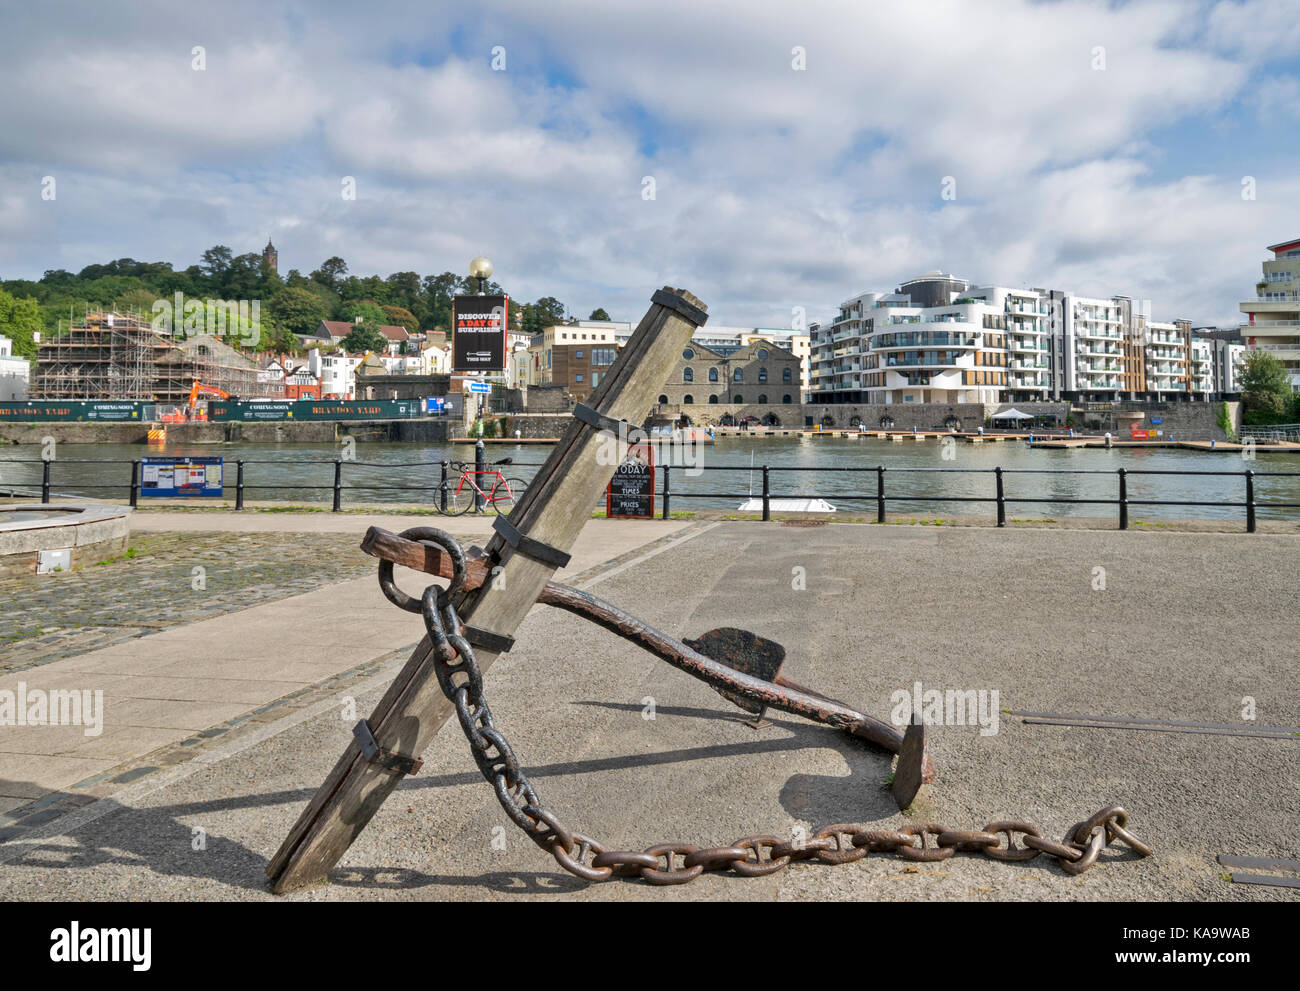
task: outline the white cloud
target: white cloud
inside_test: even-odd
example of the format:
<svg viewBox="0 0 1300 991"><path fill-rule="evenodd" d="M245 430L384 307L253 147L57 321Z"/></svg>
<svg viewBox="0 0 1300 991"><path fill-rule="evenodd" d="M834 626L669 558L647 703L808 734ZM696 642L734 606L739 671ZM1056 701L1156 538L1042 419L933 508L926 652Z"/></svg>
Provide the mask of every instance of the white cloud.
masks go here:
<svg viewBox="0 0 1300 991"><path fill-rule="evenodd" d="M81 42L69 46L57 14L16 13L0 51L20 98L0 104L0 261L8 277L128 255L191 264L213 242L253 251L274 235L284 268L310 269L337 253L357 272L440 271L487 252L517 298L556 294L583 316L597 304L635 321L659 284L683 283L708 301L718 323L783 324L796 304L822 315L846 296L938 266L972 278L1130 294L1200 322L1231 318L1237 297L1251 290L1263 246L1300 230L1292 178L1260 174L1260 201L1241 202L1238 176L1182 176L1150 135L1243 98L1261 52L1289 50L1289 28L1260 35L1255 25L1277 17L1265 0L1190 10L1184 3L839 3L811 0L792 6L670 0L646 6L486 0L469 12L381 2L272 8L237 0L217 14L157 6L135 16L85 13ZM60 175L59 204L39 202L39 176ZM490 71L490 48L507 46L508 71ZM190 69L191 45L206 45L207 72ZM357 177L357 201L338 195L343 174ZM954 175L959 199L940 200L940 181ZM807 49L807 72L790 68L794 45ZM1277 88L1272 112L1285 113L1296 101ZM641 176L656 177L656 200L641 198ZM445 58L445 39L454 26L459 50ZM1105 71L1093 70L1096 47L1105 47Z"/></svg>

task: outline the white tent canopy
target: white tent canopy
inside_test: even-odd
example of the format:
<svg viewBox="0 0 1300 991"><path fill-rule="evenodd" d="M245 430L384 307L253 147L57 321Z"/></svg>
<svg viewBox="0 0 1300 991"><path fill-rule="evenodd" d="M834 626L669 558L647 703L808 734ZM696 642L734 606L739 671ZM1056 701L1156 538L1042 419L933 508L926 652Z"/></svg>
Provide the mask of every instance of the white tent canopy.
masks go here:
<svg viewBox="0 0 1300 991"><path fill-rule="evenodd" d="M990 420L1003 420L1008 419L1017 420L1034 419L1033 415L1012 408L1007 410L992 414Z"/></svg>

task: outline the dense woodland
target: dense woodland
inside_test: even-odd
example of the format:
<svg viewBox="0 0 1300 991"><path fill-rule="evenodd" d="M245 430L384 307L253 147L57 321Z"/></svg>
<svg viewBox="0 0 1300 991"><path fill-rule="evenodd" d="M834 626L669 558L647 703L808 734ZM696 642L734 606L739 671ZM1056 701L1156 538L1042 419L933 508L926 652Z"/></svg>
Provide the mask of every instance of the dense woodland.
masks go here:
<svg viewBox="0 0 1300 991"><path fill-rule="evenodd" d="M364 335L383 324L404 326L412 332L449 329L452 297L477 290L477 281L451 272L424 276L412 271L362 277L349 274L347 263L338 256L329 258L307 276L294 269L283 277L266 265L259 253L236 255L227 246L217 245L204 252L200 263L179 271L169 262L141 262L126 258L86 267L76 274L62 269L46 271L39 281L17 280L0 281L0 332L14 341L16 355L35 357L34 331L52 337L68 326L69 314L79 321L87 306L138 311L151 320L154 301L181 293L187 299L260 300L262 333L256 349L291 353L299 348L293 335L311 333L322 320L354 321L361 316ZM566 307L549 295L529 304L512 299L514 329L530 334L565 319ZM489 280L483 290L493 294L507 291ZM609 319L604 310L595 310L591 319Z"/></svg>

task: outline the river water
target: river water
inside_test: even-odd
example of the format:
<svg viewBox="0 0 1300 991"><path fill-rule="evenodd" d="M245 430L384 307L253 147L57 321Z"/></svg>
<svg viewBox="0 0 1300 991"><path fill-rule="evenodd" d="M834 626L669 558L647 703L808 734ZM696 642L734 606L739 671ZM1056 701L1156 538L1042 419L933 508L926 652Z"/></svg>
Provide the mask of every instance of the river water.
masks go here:
<svg viewBox="0 0 1300 991"><path fill-rule="evenodd" d="M1300 456L1260 453L1252 463L1233 453L1203 453L1174 449L1031 449L1022 441L947 446L936 440L895 442L853 437L728 437L698 449L698 458L679 448L661 447L658 463L670 458L672 510L736 509L747 493L761 494L763 464L786 470L769 472L772 496L823 497L843 512L875 513L876 473L818 470L886 467L886 496L946 497L945 502L890 500L887 510L924 516L995 514L994 504L947 501L956 497L993 498L996 483L992 468L1003 466L1009 517L1116 517L1116 506L1014 502L1018 498L1115 499L1118 493L1117 468L1129 470L1128 499L1137 502L1148 499L1206 502L1201 506L1131 506L1131 519L1207 518L1244 520L1245 469L1255 470L1257 502L1300 503ZM350 453L339 444L170 444L161 449L132 445L58 445L50 476L53 493L119 499L128 493L132 460L156 454L225 457L226 497L234 495L236 459L245 460L245 499L330 503L336 458L355 457L343 463L343 503L434 503L442 459L473 461L473 446L358 442ZM15 446L0 450L0 489L15 487L39 491L42 465L15 460L41 458L38 446ZM489 460L513 458L504 475L529 481L552 446L499 444L487 446ZM1300 519L1300 509L1260 507L1260 519ZM1172 470L1232 474L1144 475L1139 472ZM1084 474L1015 473L1009 470L1070 469Z"/></svg>

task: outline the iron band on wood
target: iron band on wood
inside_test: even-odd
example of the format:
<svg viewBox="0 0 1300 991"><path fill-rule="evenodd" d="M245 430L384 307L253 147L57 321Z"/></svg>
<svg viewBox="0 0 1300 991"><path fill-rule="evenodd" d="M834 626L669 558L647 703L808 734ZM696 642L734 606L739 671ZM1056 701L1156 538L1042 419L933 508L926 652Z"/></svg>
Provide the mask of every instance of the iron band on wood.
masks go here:
<svg viewBox="0 0 1300 991"><path fill-rule="evenodd" d="M673 310L698 327L705 325L709 315L703 310L693 305L681 296L663 289L655 292L651 298L653 303L659 304Z"/></svg>
<svg viewBox="0 0 1300 991"><path fill-rule="evenodd" d="M367 721L363 718L354 726L353 733L357 740L363 756L371 764L406 775L415 774L423 765L422 759L401 754L380 747L375 739Z"/></svg>
<svg viewBox="0 0 1300 991"><path fill-rule="evenodd" d="M509 652L515 644L515 638L502 635L471 626L465 625L463 629L463 634L466 640L471 644L500 654Z"/></svg>
<svg viewBox="0 0 1300 991"><path fill-rule="evenodd" d="M492 528L513 548L521 554L557 568L565 568L571 559L571 555L552 546L523 534L504 516L497 516Z"/></svg>
<svg viewBox="0 0 1300 991"><path fill-rule="evenodd" d="M605 430L619 436L626 436L631 429L631 425L624 421L613 418L599 412L581 403L576 403L573 412L573 416L583 422L600 430Z"/></svg>

